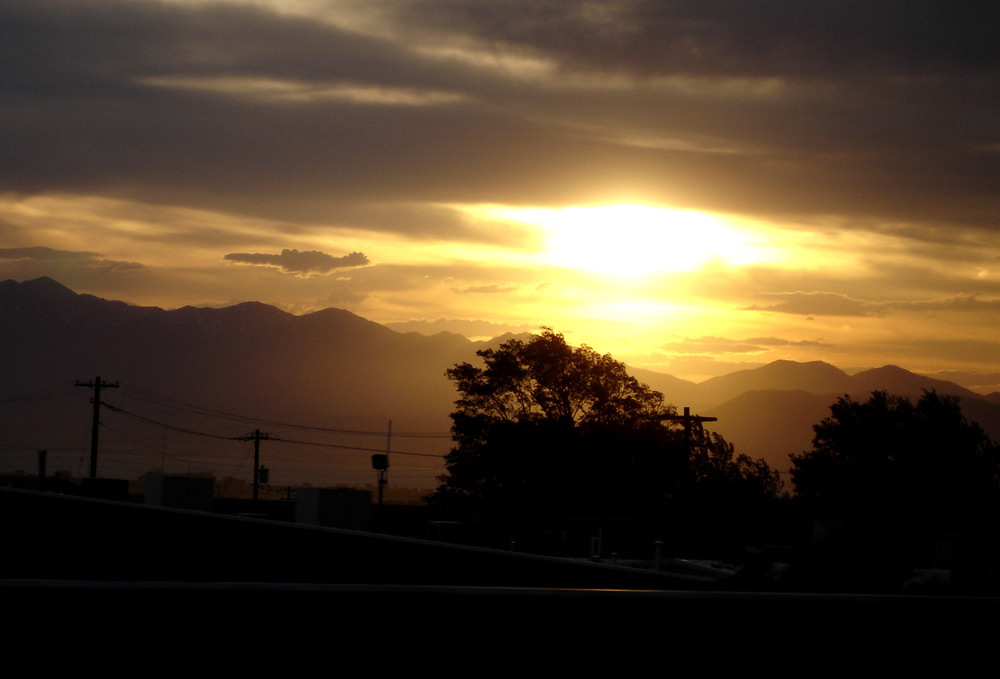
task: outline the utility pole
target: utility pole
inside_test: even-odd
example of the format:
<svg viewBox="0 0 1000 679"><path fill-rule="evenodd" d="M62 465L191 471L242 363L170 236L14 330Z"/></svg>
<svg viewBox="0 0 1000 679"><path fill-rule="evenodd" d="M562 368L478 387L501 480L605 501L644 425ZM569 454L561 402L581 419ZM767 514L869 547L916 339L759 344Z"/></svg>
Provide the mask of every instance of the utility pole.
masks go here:
<svg viewBox="0 0 1000 679"><path fill-rule="evenodd" d="M692 425L697 423L700 428L701 423L717 421L718 417L709 417L690 414L690 407L684 407L684 415L665 415L660 417L663 420L683 422L685 433L686 448L689 455L690 455L692 432Z"/></svg>
<svg viewBox="0 0 1000 679"><path fill-rule="evenodd" d="M708 422L717 421L718 418L695 415L690 415L690 407L684 407L684 415L667 415L661 416L661 419L670 421L683 422L685 433L685 457L684 461L685 467L683 474L687 475L691 475L691 455L693 426L696 425L701 428L703 422Z"/></svg>
<svg viewBox="0 0 1000 679"><path fill-rule="evenodd" d="M381 507L383 503L383 494L384 488L387 483L387 472L389 465L389 454L391 449L392 421L389 419L387 437L386 450L385 454L372 454L372 466L377 472L378 502L378 506Z"/></svg>
<svg viewBox="0 0 1000 679"><path fill-rule="evenodd" d="M260 432L259 429L255 429L253 433L245 436L239 437L235 440L247 441L252 440L254 443L254 462L253 485L253 502L258 501L260 478L260 474L259 453L261 440L271 440L272 438L269 434Z"/></svg>
<svg viewBox="0 0 1000 679"><path fill-rule="evenodd" d="M47 450L38 450L38 491L46 491L46 464Z"/></svg>
<svg viewBox="0 0 1000 679"><path fill-rule="evenodd" d="M392 420L389 420L386 447L386 452L383 454L374 454L371 456L372 466L377 472L378 503L375 515L376 531L381 531L383 521L382 510L384 489L387 483L387 474L389 466L389 455L391 448L392 424Z"/></svg>
<svg viewBox="0 0 1000 679"><path fill-rule="evenodd" d="M89 475L92 479L96 478L98 446L99 423L100 407L101 403L100 398L100 393L102 388L119 388L118 382L111 383L107 382L102 382L100 376L96 376L93 382L83 383L77 380L74 386L90 388L94 389L93 404L93 415L90 464Z"/></svg>

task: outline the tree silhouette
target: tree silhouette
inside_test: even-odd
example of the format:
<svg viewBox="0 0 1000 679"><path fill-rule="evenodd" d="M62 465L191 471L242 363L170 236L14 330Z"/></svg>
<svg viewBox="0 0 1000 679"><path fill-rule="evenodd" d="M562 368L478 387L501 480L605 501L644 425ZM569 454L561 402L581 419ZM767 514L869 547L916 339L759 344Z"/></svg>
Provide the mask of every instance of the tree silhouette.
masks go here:
<svg viewBox="0 0 1000 679"><path fill-rule="evenodd" d="M703 507L713 506L725 509L750 508L764 500L778 497L782 488L779 472L772 469L763 459L754 459L744 454L735 454L734 446L717 433L706 432L699 427L696 431L691 447L690 462L694 493L698 504Z"/></svg>
<svg viewBox="0 0 1000 679"><path fill-rule="evenodd" d="M831 416L814 426L813 449L792 457L791 475L798 501L815 516L844 522L831 539L841 552L853 551L855 563L864 555L870 573L881 567L883 576L897 578L912 566L933 560L932 553L949 539L960 552L952 564L968 569L972 560L985 560L985 550L995 551L995 517L1000 499L1000 449L977 424L965 420L958 399L926 391L915 405L907 398L877 391L863 404L845 396L831 406Z"/></svg>
<svg viewBox="0 0 1000 679"><path fill-rule="evenodd" d="M792 456L791 474L797 495L823 511L842 515L868 515L874 512L904 512L953 523L977 503L995 496L1000 487L1000 451L979 426L964 419L957 399L926 391L915 405L907 398L877 391L863 404L845 396L831 406L831 416L814 426L813 450Z"/></svg>
<svg viewBox="0 0 1000 679"><path fill-rule="evenodd" d="M739 485L763 495L777 491L778 477L764 463L741 456L734 459L732 447L718 435L696 430L689 455L683 432L665 423L665 416L676 414L674 407L665 403L662 395L628 375L625 365L588 347L570 348L563 336L547 328L527 342L516 339L478 353L485 365L458 364L446 372L461 393L452 416L455 446L447 458L447 472L431 500L439 504L504 509L616 513L656 511L681 498L694 498L696 487L732 490Z"/></svg>

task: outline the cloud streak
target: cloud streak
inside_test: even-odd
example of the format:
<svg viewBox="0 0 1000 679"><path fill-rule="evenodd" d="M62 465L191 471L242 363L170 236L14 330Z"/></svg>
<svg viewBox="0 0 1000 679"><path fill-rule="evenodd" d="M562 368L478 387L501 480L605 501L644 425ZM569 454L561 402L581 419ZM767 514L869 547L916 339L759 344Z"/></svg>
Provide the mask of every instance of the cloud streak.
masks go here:
<svg viewBox="0 0 1000 679"><path fill-rule="evenodd" d="M872 0L860 11L850 3L716 0L537 1L519 0L169 0L6 0L0 4L0 41L10 58L0 60L0 149L0 274L23 279L47 274L78 290L163 305L258 299L301 312L336 303L378 321L482 318L487 300L494 324L555 326L569 337L618 354L649 355L669 337L680 338L670 352L813 358L820 352L867 352L851 362L864 365L890 350L879 342L885 331L914 340L906 355L927 359L926 369L997 371L995 366L968 366L943 350L963 337L985 362L1000 297L1000 117L1000 56L992 33L1000 21L1000 5L929 0L900 9L898 1ZM711 261L684 273L662 270L624 280L550 263L545 228L488 218L491 208L563 208L623 203L709 212L749 224L743 232L774 259ZM670 253L707 235L695 227L626 246L626 252ZM609 223L606 243L624 242L624 229ZM594 247L590 261L613 255ZM379 252L374 265L362 252Z"/></svg>
<svg viewBox="0 0 1000 679"><path fill-rule="evenodd" d="M252 253L231 253L224 255L226 260L242 264L272 267L277 268L287 273L302 274L324 274L340 269L358 267L368 265L370 261L367 256L360 252L353 252L345 256L337 257L318 251L301 251L294 249L283 249L280 254Z"/></svg>
<svg viewBox="0 0 1000 679"><path fill-rule="evenodd" d="M134 271L144 269L144 265L137 262L115 261L102 258L100 254L86 251L72 251L58 250L42 246L32 246L34 247L0 248L0 260L10 260L27 264L43 263L66 271L72 268L99 270L110 273Z"/></svg>
<svg viewBox="0 0 1000 679"><path fill-rule="evenodd" d="M5 111L0 141L20 163L0 169L0 182L16 190L97 191L161 202L179 201L266 217L313 219L346 204L402 200L555 204L629 193L683 206L767 214L840 213L871 217L942 218L992 230L1000 184L1000 135L990 94L1000 89L1000 66L988 29L998 18L991 4L924 3L901 14L896 3L874 1L862 14L845 5L767 1L748 8L734 2L505 3L399 2L374 4L379 26L365 34L329 23L324 12L292 16L242 4L168 4L97 0L87 3L11 0L0 8L3 38L15 58L0 64L4 97L20 104ZM521 58L522 67L494 67L507 56Z"/></svg>
<svg viewBox="0 0 1000 679"><path fill-rule="evenodd" d="M805 347L811 349L817 349L829 347L828 343L816 340L791 340L773 337L761 337L738 340L724 337L710 336L696 338L686 338L682 341L671 342L661 345L662 350L678 354L731 354L758 353L772 350L775 347Z"/></svg>
<svg viewBox="0 0 1000 679"><path fill-rule="evenodd" d="M880 301L876 302L854 299L844 294L825 292L793 292L761 295L782 301L771 304L747 306L741 309L747 311L762 311L811 316L884 316L892 312L919 312L934 311L968 313L1000 312L1000 299L979 300L975 295L963 296L934 300L898 301Z"/></svg>
<svg viewBox="0 0 1000 679"><path fill-rule="evenodd" d="M100 256L96 253L82 251L78 252L55 250L51 248L39 246L33 247L9 248L0 248L0 259L48 260L93 260Z"/></svg>

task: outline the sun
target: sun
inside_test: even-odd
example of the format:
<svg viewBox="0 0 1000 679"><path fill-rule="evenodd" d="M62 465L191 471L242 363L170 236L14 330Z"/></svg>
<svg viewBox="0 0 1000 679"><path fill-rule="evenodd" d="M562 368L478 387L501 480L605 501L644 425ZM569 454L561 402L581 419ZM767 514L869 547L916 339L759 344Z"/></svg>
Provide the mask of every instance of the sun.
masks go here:
<svg viewBox="0 0 1000 679"><path fill-rule="evenodd" d="M503 218L532 225L540 229L543 245L542 260L549 265L621 277L633 277L658 272L678 272L695 270L711 262L724 262L734 266L756 262L760 258L746 234L712 214L635 204L614 204L595 206L575 206L556 209L528 208L505 208L494 214Z"/></svg>

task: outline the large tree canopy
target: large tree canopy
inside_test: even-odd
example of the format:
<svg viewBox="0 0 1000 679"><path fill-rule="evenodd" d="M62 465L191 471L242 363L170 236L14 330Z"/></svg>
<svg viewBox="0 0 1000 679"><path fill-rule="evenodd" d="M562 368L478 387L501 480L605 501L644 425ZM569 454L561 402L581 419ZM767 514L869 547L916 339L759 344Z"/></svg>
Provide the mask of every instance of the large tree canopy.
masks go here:
<svg viewBox="0 0 1000 679"><path fill-rule="evenodd" d="M543 333L526 343L515 339L503 344L499 350L487 349L476 353L485 361L485 369L465 362L446 371L462 395L457 402L456 415L470 415L492 421L535 421L541 419L566 423L630 423L659 421L662 415L674 413L673 407L664 405L662 394L652 390L627 374L625 366L608 355L600 355L589 347L571 348L562 336L546 328Z"/></svg>
<svg viewBox="0 0 1000 679"><path fill-rule="evenodd" d="M588 347L571 348L561 335L547 329L527 342L516 339L478 353L485 365L458 364L446 372L461 393L452 416L455 446L447 458L447 471L433 499L443 503L469 503L479 507L614 512L658 510L675 499L695 497L694 488L712 489L712 494L721 497L731 490L738 494L774 495L779 484L777 475L761 462L741 456L734 459L732 447L716 434L693 431L690 448L683 433L669 423L676 410L665 403L662 395L628 375L625 365Z"/></svg>
<svg viewBox="0 0 1000 679"><path fill-rule="evenodd" d="M797 494L824 512L842 516L878 514L888 512L918 516L952 524L969 511L996 498L1000 485L1000 451L979 426L966 420L956 399L927 391L914 405L909 399L879 391L863 404L845 396L831 406L831 416L814 426L813 450L792 456L792 478Z"/></svg>
<svg viewBox="0 0 1000 679"><path fill-rule="evenodd" d="M835 520L826 525L826 533L813 546L811 557L802 564L800 577L813 578L824 585L858 591L869 589L889 592L901 586L916 565L951 568L953 584L986 583L1000 558L997 515L1000 508L1000 450L977 424L966 421L956 399L927 391L916 403L880 390L863 403L844 396L831 406L831 416L816 424L812 450L793 456L791 474L799 502L816 517Z"/></svg>

